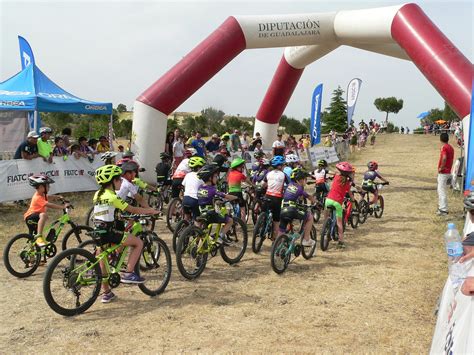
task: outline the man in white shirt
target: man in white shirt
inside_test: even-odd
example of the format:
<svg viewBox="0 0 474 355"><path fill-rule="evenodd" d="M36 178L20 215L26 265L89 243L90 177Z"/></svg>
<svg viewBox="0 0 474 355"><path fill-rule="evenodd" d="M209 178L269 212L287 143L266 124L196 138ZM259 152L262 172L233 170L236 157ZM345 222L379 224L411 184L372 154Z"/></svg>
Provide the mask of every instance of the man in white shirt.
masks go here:
<svg viewBox="0 0 474 355"><path fill-rule="evenodd" d="M132 183L135 178L139 167L137 163L133 161L127 161L122 164L121 168L123 172L122 175L122 181L120 189L117 194L122 200L126 201L135 200L142 207L148 208L149 206L145 198L138 193L139 187Z"/></svg>
<svg viewBox="0 0 474 355"><path fill-rule="evenodd" d="M278 137L276 141L273 142L272 146L273 152L273 156L279 156L277 155L284 156L285 150L285 145L282 139L282 134L280 133L278 133L277 137Z"/></svg>

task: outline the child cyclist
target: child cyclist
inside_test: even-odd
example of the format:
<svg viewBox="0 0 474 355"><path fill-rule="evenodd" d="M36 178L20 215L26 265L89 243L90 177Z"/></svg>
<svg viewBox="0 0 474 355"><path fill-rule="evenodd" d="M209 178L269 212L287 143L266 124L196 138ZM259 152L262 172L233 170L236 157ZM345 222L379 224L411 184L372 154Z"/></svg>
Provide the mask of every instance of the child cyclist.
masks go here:
<svg viewBox="0 0 474 355"><path fill-rule="evenodd" d="M317 161L317 169L313 172L313 177L315 180L315 195L318 201L322 201L322 197L326 196L329 191L328 183L327 182L329 173L327 160L322 159Z"/></svg>
<svg viewBox="0 0 474 355"><path fill-rule="evenodd" d="M252 185L251 180L247 176L242 173L245 167L245 160L237 156L232 162L230 167L231 169L227 176L229 189L229 193L232 195L237 196L241 212L241 219L246 222L246 204L243 196L241 183L245 182L250 185Z"/></svg>
<svg viewBox="0 0 474 355"><path fill-rule="evenodd" d="M128 260L126 272L122 273L121 278L122 283L136 284L145 282L145 280L133 272L134 268L140 257L143 246L142 240L131 235L124 236L124 223L119 218L119 212L126 211L131 213L155 215L160 212L152 208L143 208L131 206L116 195L115 191L120 189L122 182L122 169L115 165L104 165L96 170L95 177L100 188L95 194L93 199L94 205L94 223L98 230L102 230L106 233L101 234L101 244L108 244L112 243L117 244L122 243L122 245L131 247ZM104 293L102 299L102 303L109 303L116 297L107 283L103 283L102 286Z"/></svg>
<svg viewBox="0 0 474 355"><path fill-rule="evenodd" d="M229 245L231 242L226 235L232 226L233 222L231 216L223 216L216 212L214 206L214 198L217 197L223 198L229 201L232 201L238 198L234 195L226 194L217 190L216 186L219 173L219 166L215 164L209 164L201 168L198 172L198 176L204 183L198 190L198 198L199 208L202 216L206 217L207 223L221 223L225 225L222 227L217 243L222 244Z"/></svg>
<svg viewBox="0 0 474 355"><path fill-rule="evenodd" d="M367 165L369 170L364 173L363 181L362 185L362 189L367 192L371 192L373 195L373 197L369 204L374 204L374 208L376 209L379 207L377 203L378 199L378 193L377 184L375 183L375 179L378 178L385 183L390 184L387 180L383 178L377 170L378 168L378 163L375 161L370 161Z"/></svg>
<svg viewBox="0 0 474 355"><path fill-rule="evenodd" d="M333 207L336 212L336 216L339 238L338 247L345 248L343 230L343 209L342 205L347 192L349 195L352 201L353 200L353 196L350 190L352 182L351 177L353 173L352 165L347 162L341 162L336 165L337 173L335 174L331 188L327 196L325 204L326 209L325 214L325 218L327 218L329 213L328 207Z"/></svg>
<svg viewBox="0 0 474 355"><path fill-rule="evenodd" d="M195 218L200 215L199 211L198 198L198 190L200 186L204 183L198 176L197 172L200 168L204 166L206 162L203 157L195 156L190 158L188 164L192 171L186 174L182 182L183 187L184 185L183 210L186 219L191 220L191 215Z"/></svg>
<svg viewBox="0 0 474 355"><path fill-rule="evenodd" d="M68 207L68 204L57 204L49 202L49 199L54 200L59 200L63 197L59 195L48 195L50 184L54 183L54 180L43 174L39 174L28 177L29 184L34 187L36 191L31 200L30 206L24 214L24 219L31 234L35 236L37 245L41 247L46 245L49 242L44 240L43 235L43 231L48 217L47 212L47 208L58 209L64 209Z"/></svg>
<svg viewBox="0 0 474 355"><path fill-rule="evenodd" d="M302 246L308 246L312 247L315 243L314 239L310 239L310 234L313 223L313 216L309 210L305 211L298 208L297 204L298 200L302 197L309 199L313 203L315 202L315 198L304 191L304 187L310 174L299 168L295 168L292 172L291 177L292 182L288 185L283 197L282 206L280 217L279 231L281 235L286 232L287 226L292 220L297 219L305 223L304 230L304 238L302 242Z"/></svg>

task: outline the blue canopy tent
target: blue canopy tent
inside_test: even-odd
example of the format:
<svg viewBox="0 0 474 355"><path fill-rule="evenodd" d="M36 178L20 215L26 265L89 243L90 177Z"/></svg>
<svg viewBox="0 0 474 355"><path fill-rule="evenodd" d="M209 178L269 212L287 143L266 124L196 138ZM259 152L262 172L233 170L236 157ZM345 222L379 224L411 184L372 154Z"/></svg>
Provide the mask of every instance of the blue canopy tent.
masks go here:
<svg viewBox="0 0 474 355"><path fill-rule="evenodd" d="M112 114L112 104L90 101L79 98L71 94L60 87L50 79L33 63L32 63L14 76L0 84L0 110L17 111L52 112L61 112L83 114ZM31 125L34 130L38 129L36 123Z"/></svg>

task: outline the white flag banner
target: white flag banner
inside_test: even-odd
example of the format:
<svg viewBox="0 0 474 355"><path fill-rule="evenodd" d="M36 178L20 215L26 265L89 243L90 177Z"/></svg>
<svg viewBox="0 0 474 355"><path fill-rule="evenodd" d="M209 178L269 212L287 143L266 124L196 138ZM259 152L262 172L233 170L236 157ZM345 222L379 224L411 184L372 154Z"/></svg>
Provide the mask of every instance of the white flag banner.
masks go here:
<svg viewBox="0 0 474 355"><path fill-rule="evenodd" d="M83 191L92 191L98 189L95 179L95 170L104 164L97 155L91 164L86 158L77 159L71 156L67 160L63 160L63 157L53 157L53 163L49 164L40 158L29 160L10 160L0 161L0 202L19 200L31 198L34 192L34 188L29 185L28 177L32 175L42 173L52 178L56 182L51 187L50 194Z"/></svg>
<svg viewBox="0 0 474 355"><path fill-rule="evenodd" d="M359 93L362 80L361 80L357 78L353 78L348 85L347 92L347 126L350 127L350 125L355 108L355 107Z"/></svg>
<svg viewBox="0 0 474 355"><path fill-rule="evenodd" d="M27 134L28 126L27 116L27 112L21 111L0 111L0 152L15 152L19 145L24 141Z"/></svg>
<svg viewBox="0 0 474 355"><path fill-rule="evenodd" d="M328 163L332 163L340 161L339 160L335 147L318 147L314 146L314 147L309 148L310 159L313 166L314 167L318 166L317 165L318 160L325 159Z"/></svg>

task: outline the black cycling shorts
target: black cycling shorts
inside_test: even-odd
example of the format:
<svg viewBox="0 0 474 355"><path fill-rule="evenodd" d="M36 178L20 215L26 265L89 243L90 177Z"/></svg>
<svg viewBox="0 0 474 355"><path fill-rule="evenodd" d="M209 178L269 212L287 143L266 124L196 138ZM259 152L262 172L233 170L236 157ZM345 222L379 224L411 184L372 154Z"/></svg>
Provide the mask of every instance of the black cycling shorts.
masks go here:
<svg viewBox="0 0 474 355"><path fill-rule="evenodd" d="M362 187L362 189L367 192L374 193L377 191L377 188L375 184L364 184L363 182Z"/></svg>
<svg viewBox="0 0 474 355"><path fill-rule="evenodd" d="M234 196L238 197L237 202L238 202L240 207L246 207L246 204L244 199L243 194L242 192L229 192L229 194Z"/></svg>
<svg viewBox="0 0 474 355"><path fill-rule="evenodd" d="M269 208L272 213L272 218L274 222L279 222L280 220L281 205L282 199L281 197L277 197L268 195L264 196L270 201L265 204L265 208Z"/></svg>
<svg viewBox="0 0 474 355"><path fill-rule="evenodd" d="M215 211L216 210L209 210L205 212L203 212L201 216L205 218L208 224L220 224L227 223L230 217L228 216L223 216Z"/></svg>
<svg viewBox="0 0 474 355"><path fill-rule="evenodd" d="M281 231L286 231L287 225L293 221L294 220L298 220L302 221L304 220L306 216L306 212L305 211L292 206L283 206L281 210L279 227Z"/></svg>
<svg viewBox="0 0 474 355"><path fill-rule="evenodd" d="M37 213L34 213L30 215L25 219L25 222L27 225L29 232L30 235L35 235L37 234L38 226L38 222L40 217L39 215L41 214Z"/></svg>
<svg viewBox="0 0 474 355"><path fill-rule="evenodd" d="M100 232L99 237L100 235L100 242L102 245L107 244L118 244L122 241L124 234L124 221L117 221L109 223L99 222L101 221L95 221L95 231Z"/></svg>
<svg viewBox="0 0 474 355"><path fill-rule="evenodd" d="M173 179L172 182L172 198L176 198L179 197L180 192L182 189L182 183L184 179L182 178L178 179Z"/></svg>

